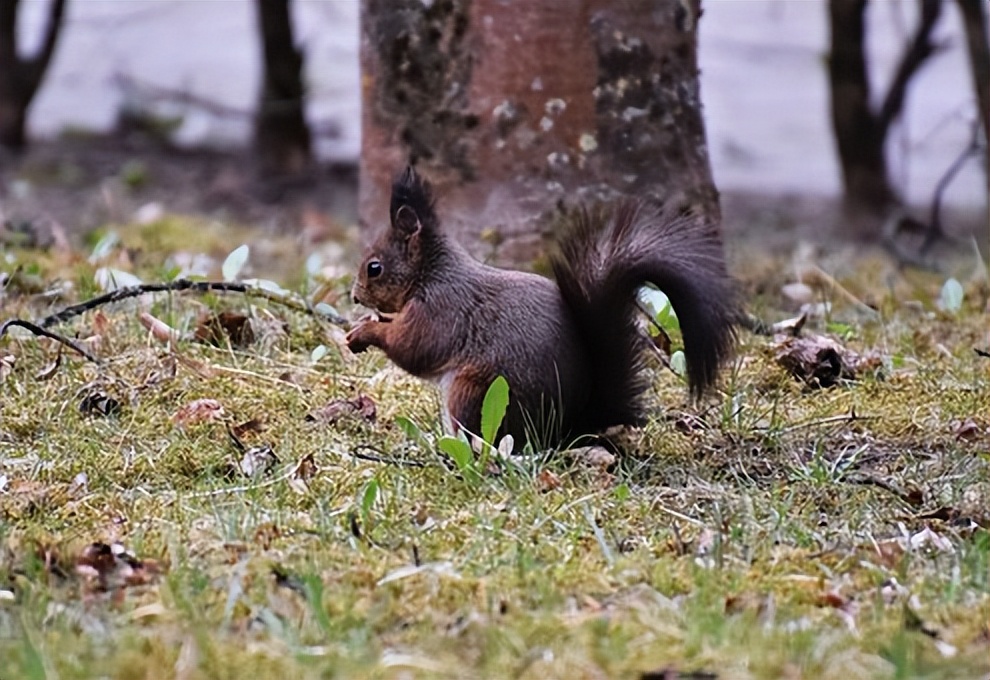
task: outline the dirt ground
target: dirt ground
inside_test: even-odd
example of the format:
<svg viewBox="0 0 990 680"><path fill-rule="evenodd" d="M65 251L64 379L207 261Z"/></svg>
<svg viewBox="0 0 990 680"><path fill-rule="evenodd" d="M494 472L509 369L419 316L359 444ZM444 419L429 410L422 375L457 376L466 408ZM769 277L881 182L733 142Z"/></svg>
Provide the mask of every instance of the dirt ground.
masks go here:
<svg viewBox="0 0 990 680"><path fill-rule="evenodd" d="M202 216L211 220L257 227L268 233L282 235L302 232L306 241L327 237L326 223L344 227L357 223L357 168L351 165L318 166L308 178L291 182L260 182L253 176L251 160L243 151L185 150L167 147L143 137L118 135L111 137L85 137L35 143L23 157L0 157L0 219L7 223L6 230L28 230L43 244L56 232L74 241L107 224L126 224L160 212ZM813 194L722 191L723 227L729 245L741 244L743 249L785 254L804 241L830 248L863 243L856 226L844 215L838 198ZM955 247L942 248L940 253L971 252L973 238L985 254L988 242L988 219L986 208L963 209L948 207L942 219L946 230L957 240ZM917 206L908 212L922 220L928 217L929 206ZM324 225L307 236L314 214ZM904 246L910 249L912 236L908 235ZM331 235L345 231L330 228Z"/></svg>

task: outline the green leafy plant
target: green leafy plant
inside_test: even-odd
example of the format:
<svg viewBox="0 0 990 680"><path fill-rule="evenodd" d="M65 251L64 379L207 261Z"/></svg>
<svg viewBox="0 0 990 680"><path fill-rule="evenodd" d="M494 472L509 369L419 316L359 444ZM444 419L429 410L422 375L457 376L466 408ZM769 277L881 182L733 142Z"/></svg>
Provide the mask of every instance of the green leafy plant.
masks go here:
<svg viewBox="0 0 990 680"><path fill-rule="evenodd" d="M431 449L432 445L429 439L420 426L408 417L400 416L395 419L396 426L405 434L405 436L424 449Z"/></svg>
<svg viewBox="0 0 990 680"><path fill-rule="evenodd" d="M439 448L453 460L459 472L472 482L480 481L493 451L497 450L498 446L495 439L504 419L509 401L509 386L504 377L499 376L490 384L483 401L481 415L481 435L479 456L475 456L474 450L464 431L460 431L457 437L443 436L438 443Z"/></svg>
<svg viewBox="0 0 990 680"><path fill-rule="evenodd" d="M361 495L360 502L360 514L363 526L368 527L371 514L375 503L379 496L380 486L377 478L372 478L365 486Z"/></svg>
<svg viewBox="0 0 990 680"><path fill-rule="evenodd" d="M679 322L667 295L659 290L648 286L640 289L639 294L640 301L650 313L654 322L659 326L668 331L680 331ZM651 332L656 332L654 328Z"/></svg>
<svg viewBox="0 0 990 680"><path fill-rule="evenodd" d="M509 385L504 377L498 376L488 388L482 406L481 423L482 435L485 442L494 446L495 438L505 416L509 401Z"/></svg>

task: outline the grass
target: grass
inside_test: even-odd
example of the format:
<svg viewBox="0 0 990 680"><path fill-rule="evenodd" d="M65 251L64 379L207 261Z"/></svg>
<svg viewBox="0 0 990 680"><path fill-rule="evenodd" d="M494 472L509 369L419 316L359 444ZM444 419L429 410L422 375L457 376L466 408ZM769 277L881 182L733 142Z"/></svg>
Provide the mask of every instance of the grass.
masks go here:
<svg viewBox="0 0 990 680"><path fill-rule="evenodd" d="M668 371L656 371L656 416L640 431L628 433L627 454L607 471L564 456L522 460L499 475L466 479L442 463L435 449L412 442L394 422L409 417L434 438L440 430L435 390L403 374L376 352L356 357L338 349L339 334L308 317L241 297L155 298L145 309L179 327L192 328L203 304L286 321L286 329L241 350L183 341L172 351L146 336L133 305L92 312L59 330L84 337L107 362L99 367L67 354L52 372L55 347L22 334L0 340L0 355L17 358L0 385L0 678L459 677L661 677L664 670L729 678L980 678L990 673L988 642L990 523L990 362L972 350L987 346L986 289L969 283L963 309L954 316L933 310L942 279L910 273L901 279L923 309L888 289L873 290L884 323L865 323L836 303L844 343L857 350L879 349L891 366L884 375L824 390L806 390L775 364L768 339L744 335L736 364L724 377L725 395L696 408L686 404L684 386ZM95 266L73 254L9 252L4 271L22 265L47 286L65 276L88 294ZM248 478L237 467L244 454L229 440L225 425L261 419L265 430L241 435L246 447L269 445L278 459L270 473ZM333 400L359 394L375 400L377 421L345 416L334 426L304 416ZM196 399L216 399L224 408L223 419L178 425L172 416ZM136 273L153 279L178 223L170 217L168 233L136 259ZM46 302L8 286L3 296L4 315L39 316ZM369 462L352 455L358 445L427 463L421 468ZM82 414L79 403L96 390L120 402L118 415ZM134 557L87 562L87 545L120 543ZM869 285L853 267L842 283L853 291ZM779 318L772 294L755 301ZM311 351L322 343L330 350L314 365Z"/></svg>

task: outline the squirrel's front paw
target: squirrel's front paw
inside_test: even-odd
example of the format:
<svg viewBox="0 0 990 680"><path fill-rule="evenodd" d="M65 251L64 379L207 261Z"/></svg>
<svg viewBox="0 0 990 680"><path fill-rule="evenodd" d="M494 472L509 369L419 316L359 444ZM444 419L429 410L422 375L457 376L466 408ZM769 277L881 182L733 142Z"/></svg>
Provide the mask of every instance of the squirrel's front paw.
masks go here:
<svg viewBox="0 0 990 680"><path fill-rule="evenodd" d="M372 335L369 331L373 321L364 321L355 326L346 334L345 338L348 348L352 353L357 354L362 352L369 348L373 343L373 339Z"/></svg>

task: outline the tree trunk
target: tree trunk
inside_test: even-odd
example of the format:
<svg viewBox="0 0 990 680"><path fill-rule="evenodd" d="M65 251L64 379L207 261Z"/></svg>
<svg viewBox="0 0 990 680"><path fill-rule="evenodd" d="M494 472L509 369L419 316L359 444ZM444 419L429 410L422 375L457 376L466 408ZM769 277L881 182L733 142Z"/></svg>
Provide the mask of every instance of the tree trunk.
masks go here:
<svg viewBox="0 0 990 680"><path fill-rule="evenodd" d="M254 150L261 174L268 177L297 175L305 171L311 159L310 132L304 116L304 88L302 79L303 55L294 43L289 4L289 0L256 0L257 16L263 51L263 79L255 121Z"/></svg>
<svg viewBox="0 0 990 680"><path fill-rule="evenodd" d="M26 145L25 127L28 109L41 83L53 55L64 17L65 0L53 0L49 7L48 21L40 50L31 59L19 56L17 40L17 21L19 0L0 0L0 146L15 151L23 150Z"/></svg>
<svg viewBox="0 0 990 680"><path fill-rule="evenodd" d="M990 46L987 33L987 15L983 4L984 0L957 0L963 19L974 89L985 142L990 144ZM984 153L986 177L990 183L990 153Z"/></svg>
<svg viewBox="0 0 990 680"><path fill-rule="evenodd" d="M829 0L831 40L828 67L834 136L841 167L846 200L850 207L874 212L885 208L897 199L888 179L888 171L884 149L885 138L870 107L870 88L865 51L865 12L868 0Z"/></svg>
<svg viewBox="0 0 990 680"><path fill-rule="evenodd" d="M509 5L499 0L364 0L362 7L363 122L359 213L362 223L373 231L386 223L391 178L407 163L416 163L437 186L446 223L472 246L482 234L506 242L500 256L510 260L531 252L539 230L563 202L628 194L653 195L697 210L718 220L718 196L711 177L701 110L696 55L700 0L588 0L581 2L534 0Z"/></svg>
<svg viewBox="0 0 990 680"><path fill-rule="evenodd" d="M830 42L829 75L833 129L842 172L846 203L855 212L884 214L891 205L901 202L889 181L885 150L886 141L890 128L902 113L909 82L937 48L930 37L941 12L942 0L919 0L919 20L913 36L905 47L888 90L876 112L871 107L871 90L866 59L866 37L865 14L868 0L829 0L831 38Z"/></svg>

